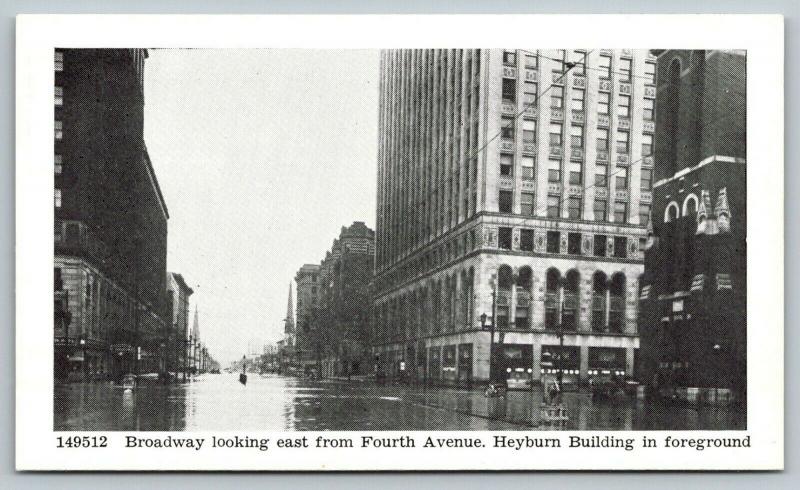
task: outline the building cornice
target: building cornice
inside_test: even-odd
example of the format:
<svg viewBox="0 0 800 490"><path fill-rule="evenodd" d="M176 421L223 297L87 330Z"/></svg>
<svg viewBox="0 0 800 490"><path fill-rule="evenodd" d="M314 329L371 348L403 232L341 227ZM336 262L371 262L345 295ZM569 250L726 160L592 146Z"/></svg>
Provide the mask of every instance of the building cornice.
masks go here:
<svg viewBox="0 0 800 490"><path fill-rule="evenodd" d="M736 164L746 164L746 158L736 157L715 155L706 158L694 166L685 168L677 172L671 177L662 179L656 182L653 187L654 189L668 183L679 179L711 163L718 162Z"/></svg>

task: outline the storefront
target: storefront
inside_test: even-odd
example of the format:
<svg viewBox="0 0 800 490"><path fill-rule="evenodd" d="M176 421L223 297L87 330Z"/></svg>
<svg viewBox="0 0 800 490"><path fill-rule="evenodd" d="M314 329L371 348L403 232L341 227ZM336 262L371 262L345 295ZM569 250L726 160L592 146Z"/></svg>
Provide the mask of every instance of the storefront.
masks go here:
<svg viewBox="0 0 800 490"><path fill-rule="evenodd" d="M470 386L472 383L473 373L472 369L473 355L473 344L468 343L458 345L458 384L464 386Z"/></svg>
<svg viewBox="0 0 800 490"><path fill-rule="evenodd" d="M558 376L559 371L562 373L562 379L565 384L578 384L580 377L580 348L576 346L541 345L541 365L540 373L543 375L554 375Z"/></svg>
<svg viewBox="0 0 800 490"><path fill-rule="evenodd" d="M629 374L626 370L626 354L625 349L619 348L590 347L588 352L589 356L588 363L588 371L587 373L590 378L602 378L618 376L625 376Z"/></svg>

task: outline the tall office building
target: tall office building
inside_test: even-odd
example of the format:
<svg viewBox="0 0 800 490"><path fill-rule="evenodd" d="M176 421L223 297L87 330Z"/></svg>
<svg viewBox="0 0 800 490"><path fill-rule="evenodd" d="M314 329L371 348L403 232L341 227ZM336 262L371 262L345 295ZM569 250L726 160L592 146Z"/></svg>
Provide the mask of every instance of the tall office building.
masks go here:
<svg viewBox="0 0 800 490"><path fill-rule="evenodd" d="M77 371L88 378L136 371L151 372L159 369L169 305L166 289L166 248L168 211L143 139L143 116L144 104L143 75L147 51L143 49L56 49L54 63L54 133L55 339L55 374L59 379Z"/></svg>
<svg viewBox="0 0 800 490"><path fill-rule="evenodd" d="M496 325L495 371L521 373L537 381L541 374L561 370L566 381L584 380L591 375L631 374L638 342L636 323L639 275L643 272L641 245L651 200L655 84L655 58L643 50L430 50L385 50L381 56L374 323L376 367L387 375L403 375L435 382L460 383L489 379L490 338L480 322Z"/></svg>
<svg viewBox="0 0 800 490"><path fill-rule="evenodd" d="M320 292L320 264L304 264L297 272L295 276L296 290L296 347L297 361L304 370L310 366L315 366L318 360L313 338L311 334L311 330L314 317L314 309L318 303Z"/></svg>
<svg viewBox="0 0 800 490"><path fill-rule="evenodd" d="M640 314L643 380L665 394L694 400L727 401L731 395L743 397L746 390L746 307L747 285L746 256L747 215L746 182L746 60L744 52L725 50L658 50L658 133L656 141L656 179L653 202L653 220L645 253L645 273L642 279Z"/></svg>

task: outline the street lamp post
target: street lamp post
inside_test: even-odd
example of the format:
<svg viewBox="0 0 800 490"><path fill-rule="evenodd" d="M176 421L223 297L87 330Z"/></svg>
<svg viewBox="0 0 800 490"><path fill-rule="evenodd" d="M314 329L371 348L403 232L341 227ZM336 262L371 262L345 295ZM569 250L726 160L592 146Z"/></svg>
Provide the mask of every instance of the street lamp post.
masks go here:
<svg viewBox="0 0 800 490"><path fill-rule="evenodd" d="M81 336L79 340L80 345L82 350L82 363L83 369L84 381L88 381L88 370L86 354L86 339Z"/></svg>
<svg viewBox="0 0 800 490"><path fill-rule="evenodd" d="M193 339L191 333L187 340L186 346L187 366L186 370L191 376L191 372L193 365ZM190 375L188 379L191 379Z"/></svg>
<svg viewBox="0 0 800 490"><path fill-rule="evenodd" d="M492 299L492 313L490 322L487 326L487 314L483 313L480 317L481 321L481 326L484 330L488 329L490 333L489 367L489 381L492 385L495 381L495 369L494 338L495 328L496 306L496 291L493 287L491 295Z"/></svg>
<svg viewBox="0 0 800 490"><path fill-rule="evenodd" d="M161 355L161 363L162 379L164 383L168 383L168 369L166 355L166 342L162 341L160 345Z"/></svg>
<svg viewBox="0 0 800 490"><path fill-rule="evenodd" d="M563 349L564 345L564 337L565 333L563 323L559 323L558 328L556 334L559 340L559 347L557 373L557 378L558 386L559 390L563 390L563 372L564 368L563 361L564 353Z"/></svg>

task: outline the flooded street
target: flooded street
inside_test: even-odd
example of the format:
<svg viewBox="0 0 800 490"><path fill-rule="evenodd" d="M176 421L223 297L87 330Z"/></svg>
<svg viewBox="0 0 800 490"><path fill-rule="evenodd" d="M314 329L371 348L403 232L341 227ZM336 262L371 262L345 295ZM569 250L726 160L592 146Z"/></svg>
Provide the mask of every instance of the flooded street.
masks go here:
<svg viewBox="0 0 800 490"><path fill-rule="evenodd" d="M482 391L434 387L376 385L370 381L307 380L273 375L250 375L246 386L239 383L237 374L205 375L197 376L192 383L171 385L143 384L133 392L127 392L120 386L107 383L76 383L55 385L54 430L184 431L225 430L522 430L543 429L539 416L541 391L511 391L506 398L484 398ZM742 410L732 407L686 407L631 400L595 402L586 393L566 393L563 398L569 414L567 430L720 430L745 428L745 415Z"/></svg>

